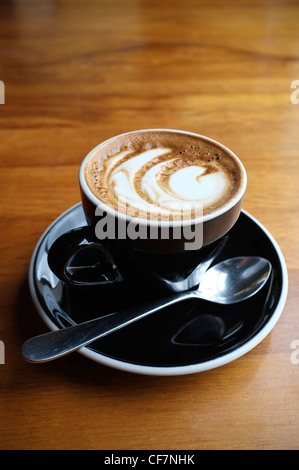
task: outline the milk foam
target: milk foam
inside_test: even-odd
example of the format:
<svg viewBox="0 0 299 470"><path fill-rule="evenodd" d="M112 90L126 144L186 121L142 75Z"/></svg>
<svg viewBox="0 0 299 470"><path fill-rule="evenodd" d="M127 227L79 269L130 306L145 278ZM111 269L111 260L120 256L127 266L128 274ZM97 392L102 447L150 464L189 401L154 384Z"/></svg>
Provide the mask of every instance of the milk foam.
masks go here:
<svg viewBox="0 0 299 470"><path fill-rule="evenodd" d="M153 214L167 214L171 212L183 211L185 213L190 212L195 209L205 209L218 201L225 196L229 183L228 179L224 171L219 169L212 173L206 174L206 169L202 166L188 166L177 170L170 176L168 184L160 184L159 178L159 174L163 169L165 162L161 162L154 165L144 172L139 184L142 192L147 198L141 196L136 185L135 178L143 165L151 161L155 157L169 154L169 149L159 149L161 148L146 151L136 156L131 157L130 159L119 165L114 164L125 156L122 152L111 159L110 168L112 168L109 179L109 183L114 190L116 197L126 200L131 205L135 207L139 207L149 211Z"/></svg>
<svg viewBox="0 0 299 470"><path fill-rule="evenodd" d="M181 151L168 139L165 146L161 145L161 140L157 146L149 144L140 146L134 145L124 145L102 154L97 148L90 157L86 170L86 178L91 190L99 199L116 209L129 214L147 218L149 214L154 218L162 219L177 218L192 218L204 213L212 211L227 200L232 195L236 177L232 170L236 165L231 163L231 156L225 164L226 153L218 149L200 146L189 145Z"/></svg>

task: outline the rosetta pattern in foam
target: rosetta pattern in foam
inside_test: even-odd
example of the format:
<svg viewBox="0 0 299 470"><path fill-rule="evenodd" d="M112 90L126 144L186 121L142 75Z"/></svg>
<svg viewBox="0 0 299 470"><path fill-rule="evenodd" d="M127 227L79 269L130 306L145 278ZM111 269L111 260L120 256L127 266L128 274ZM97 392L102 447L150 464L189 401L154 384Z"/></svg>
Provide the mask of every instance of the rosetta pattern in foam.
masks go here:
<svg viewBox="0 0 299 470"><path fill-rule="evenodd" d="M221 165L218 161L221 158L218 153L209 157L192 151L193 146L190 146L190 151L186 150L178 154L173 149L165 148L151 148L139 152L127 150L123 150L110 156L104 162L94 159L91 175L92 184L98 197L105 202L121 212L148 218L169 219L194 218L215 208L231 195L231 188L233 184L231 172L227 171L225 165Z"/></svg>

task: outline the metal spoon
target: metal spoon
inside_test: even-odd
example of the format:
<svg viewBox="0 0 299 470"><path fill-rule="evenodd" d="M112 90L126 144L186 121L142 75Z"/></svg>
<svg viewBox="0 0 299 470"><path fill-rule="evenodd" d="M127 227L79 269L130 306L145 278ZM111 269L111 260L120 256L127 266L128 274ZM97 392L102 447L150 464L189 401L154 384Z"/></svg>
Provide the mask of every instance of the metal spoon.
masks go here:
<svg viewBox="0 0 299 470"><path fill-rule="evenodd" d="M257 293L267 281L271 271L271 264L266 259L258 257L238 257L223 261L208 270L203 276L198 289L179 293L165 299L157 299L140 306L136 306L73 326L43 334L27 340L22 347L22 353L25 359L31 362L43 362L52 360L74 351L94 341L166 307L173 305L178 302L190 299L203 299L220 304L232 304L246 299Z"/></svg>

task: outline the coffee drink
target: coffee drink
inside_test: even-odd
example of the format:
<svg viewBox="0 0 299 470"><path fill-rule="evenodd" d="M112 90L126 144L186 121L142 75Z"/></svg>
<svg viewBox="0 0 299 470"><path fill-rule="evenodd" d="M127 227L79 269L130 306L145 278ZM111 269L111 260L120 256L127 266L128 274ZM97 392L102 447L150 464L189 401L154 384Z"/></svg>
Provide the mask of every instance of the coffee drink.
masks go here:
<svg viewBox="0 0 299 470"><path fill-rule="evenodd" d="M95 148L89 155L85 164L84 172L87 185L95 197L106 205L119 212L144 219L167 220L194 219L199 215L208 216L227 206L238 194L243 184L244 173L241 162L231 153L217 143L194 134L179 131L159 130L147 130L128 133L107 141Z"/></svg>
<svg viewBox="0 0 299 470"><path fill-rule="evenodd" d="M136 131L116 136L100 144L88 153L80 166L79 179L82 206L87 224L63 234L50 249L48 259L51 269L62 281L75 286L88 284L95 286L101 284L103 275L110 281L111 271L101 273L105 262L99 260L99 253L108 253L112 261L113 271L117 266L122 280L130 279L143 296L153 292L158 296L193 288L197 282L201 263L213 259L223 248L228 238L228 233L239 217L246 188L246 172L240 160L225 146L207 137L188 132L165 129L150 129ZM82 277L77 268L73 272L74 260L83 263ZM91 272L86 269L91 261ZM89 255L85 260L86 250Z"/></svg>

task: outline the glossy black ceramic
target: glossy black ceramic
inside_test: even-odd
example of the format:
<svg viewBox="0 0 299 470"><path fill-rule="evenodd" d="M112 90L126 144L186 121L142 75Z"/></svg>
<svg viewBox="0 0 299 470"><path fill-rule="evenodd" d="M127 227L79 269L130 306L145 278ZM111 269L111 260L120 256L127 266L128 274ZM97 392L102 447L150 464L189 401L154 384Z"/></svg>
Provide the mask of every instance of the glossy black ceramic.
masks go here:
<svg viewBox="0 0 299 470"><path fill-rule="evenodd" d="M168 308L95 342L80 350L82 354L102 364L132 372L156 375L172 375L192 373L220 366L241 356L257 345L271 330L278 320L284 305L287 293L287 273L284 259L276 242L263 226L249 214L242 211L236 224L230 231L226 245L214 263L234 256L261 256L271 261L273 269L271 277L265 286L255 297L231 306L218 305L202 300L193 300ZM145 281L138 270L135 275L125 276L114 262L104 244L98 247L96 268L89 258L76 260L70 268L77 275L82 276L77 269L78 265L85 266L86 270L84 274L93 277L94 269L102 281L101 285L71 286L58 279L48 266L47 255L50 247L59 236L67 231L84 225L85 219L81 204L78 204L59 217L42 236L32 257L29 278L32 297L39 313L50 329L57 329L134 305L163 294L155 285Z"/></svg>

